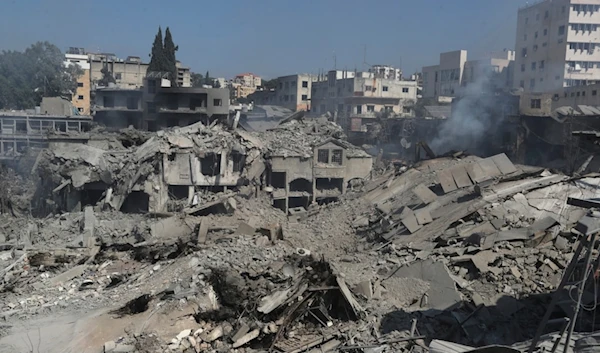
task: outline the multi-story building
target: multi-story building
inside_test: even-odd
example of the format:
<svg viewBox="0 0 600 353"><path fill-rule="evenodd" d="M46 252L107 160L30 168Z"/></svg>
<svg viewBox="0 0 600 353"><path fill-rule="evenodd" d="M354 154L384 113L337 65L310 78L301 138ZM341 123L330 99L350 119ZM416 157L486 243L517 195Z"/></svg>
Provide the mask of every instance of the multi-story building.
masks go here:
<svg viewBox="0 0 600 353"><path fill-rule="evenodd" d="M401 69L386 65L373 65L369 70L369 72L373 73L378 77L382 78L391 79L402 80L402 71Z"/></svg>
<svg viewBox="0 0 600 353"><path fill-rule="evenodd" d="M294 75L284 76L277 78L278 86L275 92L275 102L274 104L285 107L294 111L298 111L302 110L307 111L311 111L311 91L313 82L317 80L317 77L309 74L298 74Z"/></svg>
<svg viewBox="0 0 600 353"><path fill-rule="evenodd" d="M112 54L90 54L90 62L91 70L90 79L92 84L96 84L103 76L102 71L105 65L112 74L115 79L117 87L127 89L133 89L142 87L146 76L149 63L143 63L140 57L134 56L129 56L124 60L118 58ZM191 87L191 77L190 68L182 65L178 60L176 64L177 70L177 83L179 87Z"/></svg>
<svg viewBox="0 0 600 353"><path fill-rule="evenodd" d="M172 87L169 80L154 77L145 79L143 88L135 89L124 89L117 86L101 88L96 91L94 110L95 114L94 120L109 127L116 128L123 128L131 125L139 129L154 131L162 128L176 126L186 126L200 121L207 123L217 119L227 119L229 115L229 90L225 88L210 88Z"/></svg>
<svg viewBox="0 0 600 353"><path fill-rule="evenodd" d="M529 92L541 92L550 91L566 87L593 84L600 81L600 0L546 0L518 10L516 42L516 61L513 86Z"/></svg>
<svg viewBox="0 0 600 353"><path fill-rule="evenodd" d="M374 124L379 113L384 113L397 117L407 117L414 116L414 107L417 97L417 81L403 81L395 79L378 78L374 73L366 72L329 71L326 80L313 83L312 88L312 111L318 114L330 113L335 116L338 123L351 135L355 133L361 134L368 130L369 125Z"/></svg>
<svg viewBox="0 0 600 353"><path fill-rule="evenodd" d="M459 50L440 54L439 64L431 66L422 67L422 94L423 98L434 98L440 101L448 101L455 97L459 96L463 88L469 84L477 82L487 83L491 88L498 90L512 88L512 82L515 53L509 50L498 52L490 53L480 59L467 61L467 50Z"/></svg>
<svg viewBox="0 0 600 353"><path fill-rule="evenodd" d="M262 86L262 81L260 77L252 73L244 73L236 76L232 81L230 86L233 97L238 98L246 97L250 95L256 91L258 87Z"/></svg>
<svg viewBox="0 0 600 353"><path fill-rule="evenodd" d="M82 75L77 78L77 87L72 96L71 102L81 115L89 115L91 103L90 94L90 65L88 56L82 48L69 48L65 55L65 66L68 66L72 64L79 66L82 70Z"/></svg>

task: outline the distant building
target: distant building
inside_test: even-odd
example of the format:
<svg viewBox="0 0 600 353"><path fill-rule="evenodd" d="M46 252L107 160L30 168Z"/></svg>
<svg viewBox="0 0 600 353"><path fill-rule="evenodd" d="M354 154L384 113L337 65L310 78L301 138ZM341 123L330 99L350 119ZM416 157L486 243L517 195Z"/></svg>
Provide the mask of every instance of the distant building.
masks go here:
<svg viewBox="0 0 600 353"><path fill-rule="evenodd" d="M159 77L145 78L143 89L122 89L117 86L97 89L94 107L95 121L112 128L122 128L131 125L138 129L154 131L167 127L178 126L186 126L200 121L207 123L219 119L227 119L229 115L229 90L225 88L209 88L171 87L170 81Z"/></svg>
<svg viewBox="0 0 600 353"><path fill-rule="evenodd" d="M251 94L255 92L262 84L262 79L258 76L252 73L245 73L237 75L232 81L231 84L231 88L233 95L233 97L237 98L246 97Z"/></svg>
<svg viewBox="0 0 600 353"><path fill-rule="evenodd" d="M395 79L377 78L375 74L370 72L329 71L326 80L312 83L312 112L319 114L330 113L343 128L350 134L358 134L366 132L371 124L377 121L378 114L385 113L397 117L409 117L414 116L414 108L417 98L417 81L403 81Z"/></svg>
<svg viewBox="0 0 600 353"><path fill-rule="evenodd" d="M180 61L177 61L176 65L177 69L177 83L179 87L190 87L192 86L191 81L191 75L190 68L188 67L184 67ZM224 87L226 86L221 86Z"/></svg>
<svg viewBox="0 0 600 353"><path fill-rule="evenodd" d="M383 65L373 65L368 71L376 75L374 77L388 79L402 80L402 70L391 66Z"/></svg>
<svg viewBox="0 0 600 353"><path fill-rule="evenodd" d="M490 53L482 59L467 61L467 50L459 50L440 54L439 64L431 66L426 66L422 68L422 98L434 98L439 101L449 100L460 95L463 87L467 86L470 83L479 82L481 78L485 78L485 82L495 89L499 90L512 88L512 74L514 70L514 62L515 54L513 51L507 50L500 52Z"/></svg>
<svg viewBox="0 0 600 353"><path fill-rule="evenodd" d="M266 104L273 104L285 107L294 111L298 111L302 110L307 111L311 110L311 96L312 84L317 80L316 76L308 74L297 74L295 75L283 76L277 78L278 86L275 92L275 102Z"/></svg>
<svg viewBox="0 0 600 353"><path fill-rule="evenodd" d="M79 66L82 70L82 75L77 78L77 88L73 93L71 101L73 105L81 115L89 115L90 113L91 102L90 93L90 66L89 59L82 48L69 48L65 55L65 66L68 66L72 64Z"/></svg>
<svg viewBox="0 0 600 353"><path fill-rule="evenodd" d="M541 92L557 90L563 87L569 87L593 84L600 82L600 0L546 0L523 8L518 10L516 37L516 68L514 74L514 87L521 88L527 92Z"/></svg>

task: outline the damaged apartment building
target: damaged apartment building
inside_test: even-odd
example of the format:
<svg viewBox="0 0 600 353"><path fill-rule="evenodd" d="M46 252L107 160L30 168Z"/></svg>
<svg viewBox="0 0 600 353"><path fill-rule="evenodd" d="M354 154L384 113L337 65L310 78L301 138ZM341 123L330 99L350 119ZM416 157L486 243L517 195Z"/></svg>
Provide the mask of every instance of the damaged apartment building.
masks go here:
<svg viewBox="0 0 600 353"><path fill-rule="evenodd" d="M351 141L362 141L371 127L377 123L377 118L382 114L395 117L415 117L414 107L417 101L417 81L405 81L401 79L401 75L396 74L391 76L379 71L367 72L358 72L334 70L328 72L327 76L312 84L312 112L319 114L329 113L335 116L335 120L343 127Z"/></svg>
<svg viewBox="0 0 600 353"><path fill-rule="evenodd" d="M166 127L185 126L200 122L207 124L215 120L227 120L229 116L229 90L224 88L208 88L180 87L172 86L169 80L153 76L145 78L143 87L136 89L125 89L115 86L100 88L95 91L94 120L99 123L111 128L122 128L130 126L143 130L156 131Z"/></svg>
<svg viewBox="0 0 600 353"><path fill-rule="evenodd" d="M288 145L277 145L269 151L266 157L268 166L267 183L272 190L273 206L287 212L300 207L306 208L313 202L326 202L335 200L350 188L362 184L363 179L370 175L372 167L372 157L364 151L342 139L336 138L340 132L336 130L326 133L322 132L324 127L334 127L339 130L339 125L330 122L322 122L320 126L321 140L316 135L314 139L300 138L291 134L292 130L282 131L281 140L289 140ZM306 129L300 124L307 124L298 122L298 129ZM313 127L317 127L319 123L315 121Z"/></svg>
<svg viewBox="0 0 600 353"><path fill-rule="evenodd" d="M325 202L336 199L350 188L360 185L372 170L372 158L367 153L345 141L338 125L325 119L311 119L306 121L290 120L269 131L257 133L231 129L225 124L205 125L201 123L146 134L145 139L136 143L123 137L126 132L108 134L90 139L85 143L53 145L43 157L41 174L52 176L42 181L48 203L55 209L71 212L90 206L132 213L157 213L187 210L200 215L206 207L223 208L231 191L245 185L259 186L271 194L274 206L285 211L299 207L307 208L312 202Z"/></svg>

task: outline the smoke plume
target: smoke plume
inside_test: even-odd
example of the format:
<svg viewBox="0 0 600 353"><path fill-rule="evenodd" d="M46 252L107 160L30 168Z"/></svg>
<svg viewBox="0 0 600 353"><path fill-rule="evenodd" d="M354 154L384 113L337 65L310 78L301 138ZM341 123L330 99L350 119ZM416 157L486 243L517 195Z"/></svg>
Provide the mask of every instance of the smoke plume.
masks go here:
<svg viewBox="0 0 600 353"><path fill-rule="evenodd" d="M452 150L469 150L473 153L475 149L485 145L485 138L487 133L493 132L501 122L502 114L498 114L502 107L501 98L494 95L494 89L492 83L493 75L498 75L489 71L489 73L480 75L475 81L470 83L463 88L459 99L456 100L452 107L452 115L440 127L437 134L429 144L436 154L442 154Z"/></svg>

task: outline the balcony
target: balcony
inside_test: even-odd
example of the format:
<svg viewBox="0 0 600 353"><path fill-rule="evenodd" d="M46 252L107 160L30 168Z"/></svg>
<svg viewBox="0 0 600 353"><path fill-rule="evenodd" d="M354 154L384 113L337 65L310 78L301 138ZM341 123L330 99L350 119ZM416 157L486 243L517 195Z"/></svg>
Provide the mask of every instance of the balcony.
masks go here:
<svg viewBox="0 0 600 353"><path fill-rule="evenodd" d="M600 61L600 47L592 51L584 50L579 50L567 49L566 52L566 58L565 56L566 61Z"/></svg>
<svg viewBox="0 0 600 353"><path fill-rule="evenodd" d="M580 31L569 29L567 33L567 42L572 42L591 43L595 43L600 41L600 30L592 31L584 31L578 30Z"/></svg>
<svg viewBox="0 0 600 353"><path fill-rule="evenodd" d="M192 107L194 108L186 107L168 106L158 107L158 113L168 113L189 114L206 114L207 112L207 108L205 107Z"/></svg>
<svg viewBox="0 0 600 353"><path fill-rule="evenodd" d="M574 11L571 7L569 15L569 23L581 23L600 24L600 13L599 11L591 12L582 12Z"/></svg>

